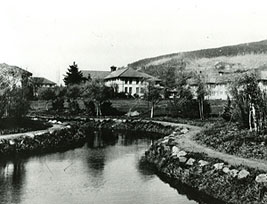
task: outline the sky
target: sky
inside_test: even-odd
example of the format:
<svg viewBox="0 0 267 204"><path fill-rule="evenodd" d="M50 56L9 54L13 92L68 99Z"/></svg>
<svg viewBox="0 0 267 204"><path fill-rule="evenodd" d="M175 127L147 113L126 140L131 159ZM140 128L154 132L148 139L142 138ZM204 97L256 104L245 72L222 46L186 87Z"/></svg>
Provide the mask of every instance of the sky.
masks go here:
<svg viewBox="0 0 267 204"><path fill-rule="evenodd" d="M32 72L34 76L41 76L62 84L62 79L69 65L75 61L81 70L108 70L112 65L120 67L141 59L170 53L215 47L262 40L267 39L267 2L260 0L247 1L243 0L226 0L222 1L208 0L137 0L131 1L123 0L24 0L0 0L0 62L18 66Z"/></svg>

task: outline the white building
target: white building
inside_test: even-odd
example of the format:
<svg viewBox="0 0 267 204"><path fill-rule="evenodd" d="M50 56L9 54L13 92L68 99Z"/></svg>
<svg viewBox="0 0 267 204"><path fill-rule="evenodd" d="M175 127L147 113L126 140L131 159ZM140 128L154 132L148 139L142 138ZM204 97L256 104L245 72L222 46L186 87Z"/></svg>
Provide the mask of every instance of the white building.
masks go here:
<svg viewBox="0 0 267 204"><path fill-rule="evenodd" d="M149 83L153 81L156 85L161 81L157 78L142 72L140 72L128 67L126 68L121 68L117 69L113 66L112 69L109 75L104 78L105 83L107 86L115 88L117 92L124 92L130 95L136 95L141 96L144 94L147 87Z"/></svg>
<svg viewBox="0 0 267 204"><path fill-rule="evenodd" d="M263 90L267 91L267 66L263 66L258 68L249 70L237 71L224 71L210 70L201 74L204 82L206 85L208 92L208 96L207 94L206 99L215 100L227 100L228 95L231 99L231 93L230 95L229 89L232 82L233 82L239 77L245 74L246 73L253 73L255 74L258 81L258 84L261 90ZM193 79L189 79L188 83L192 90L195 95L196 95L197 85L197 81Z"/></svg>

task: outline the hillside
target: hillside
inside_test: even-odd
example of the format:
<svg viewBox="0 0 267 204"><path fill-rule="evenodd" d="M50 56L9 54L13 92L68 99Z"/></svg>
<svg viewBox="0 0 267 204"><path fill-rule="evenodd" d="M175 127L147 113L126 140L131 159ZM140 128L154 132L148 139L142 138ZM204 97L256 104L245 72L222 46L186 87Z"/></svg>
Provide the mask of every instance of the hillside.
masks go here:
<svg viewBox="0 0 267 204"><path fill-rule="evenodd" d="M127 65L135 69L140 69L148 73L159 77L162 71L158 69L166 69L170 68L196 70L218 69L239 70L245 70L259 67L267 63L267 39L262 41L254 42L222 47L185 52L176 53L150 58L143 59L132 63Z"/></svg>

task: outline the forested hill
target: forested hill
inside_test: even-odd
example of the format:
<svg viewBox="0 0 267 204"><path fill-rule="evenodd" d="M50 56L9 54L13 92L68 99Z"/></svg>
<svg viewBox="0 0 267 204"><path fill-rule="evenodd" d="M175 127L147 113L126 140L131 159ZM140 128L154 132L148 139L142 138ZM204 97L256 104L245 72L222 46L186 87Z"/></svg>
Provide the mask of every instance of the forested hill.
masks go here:
<svg viewBox="0 0 267 204"><path fill-rule="evenodd" d="M267 64L267 39L262 41L254 42L216 48L198 50L194 51L176 53L150 58L143 59L132 63L127 65L135 69L141 69L146 72L157 76L159 74L157 69L164 69L174 67L177 69L183 68L190 69L207 69L218 68L225 69L223 68L232 69L249 69L258 67Z"/></svg>

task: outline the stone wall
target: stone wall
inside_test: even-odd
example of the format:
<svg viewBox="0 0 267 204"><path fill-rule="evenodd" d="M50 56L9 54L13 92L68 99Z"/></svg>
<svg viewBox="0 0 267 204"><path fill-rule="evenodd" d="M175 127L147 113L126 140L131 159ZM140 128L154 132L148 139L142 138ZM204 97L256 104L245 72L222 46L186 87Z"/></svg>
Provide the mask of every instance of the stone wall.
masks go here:
<svg viewBox="0 0 267 204"><path fill-rule="evenodd" d="M60 129L47 131L46 132L36 133L35 135L29 136L26 133L14 138L6 139L0 139L0 156L4 156L18 154L30 154L37 153L37 154L56 151L63 150L75 147L84 144L86 137L86 135L82 133L77 125L71 125L73 126L68 125Z"/></svg>
<svg viewBox="0 0 267 204"><path fill-rule="evenodd" d="M108 119L101 119L93 118L88 120L86 123L83 123L85 127L96 128L110 129L119 130L141 131L151 133L155 133L158 135L167 135L173 132L179 132L181 129L181 127L168 125L164 125L160 123L146 120L137 120L117 119L112 119L106 118Z"/></svg>
<svg viewBox="0 0 267 204"><path fill-rule="evenodd" d="M171 183L176 181L191 187L194 190L202 194L219 200L228 203L256 203L267 203L267 175L263 172L241 166L232 166L217 159L207 157L207 155L200 153L187 152L180 148L175 141L175 136L171 135L163 138L154 143L146 153L143 159L143 162L147 162L153 165L159 175L164 177L167 181Z"/></svg>

